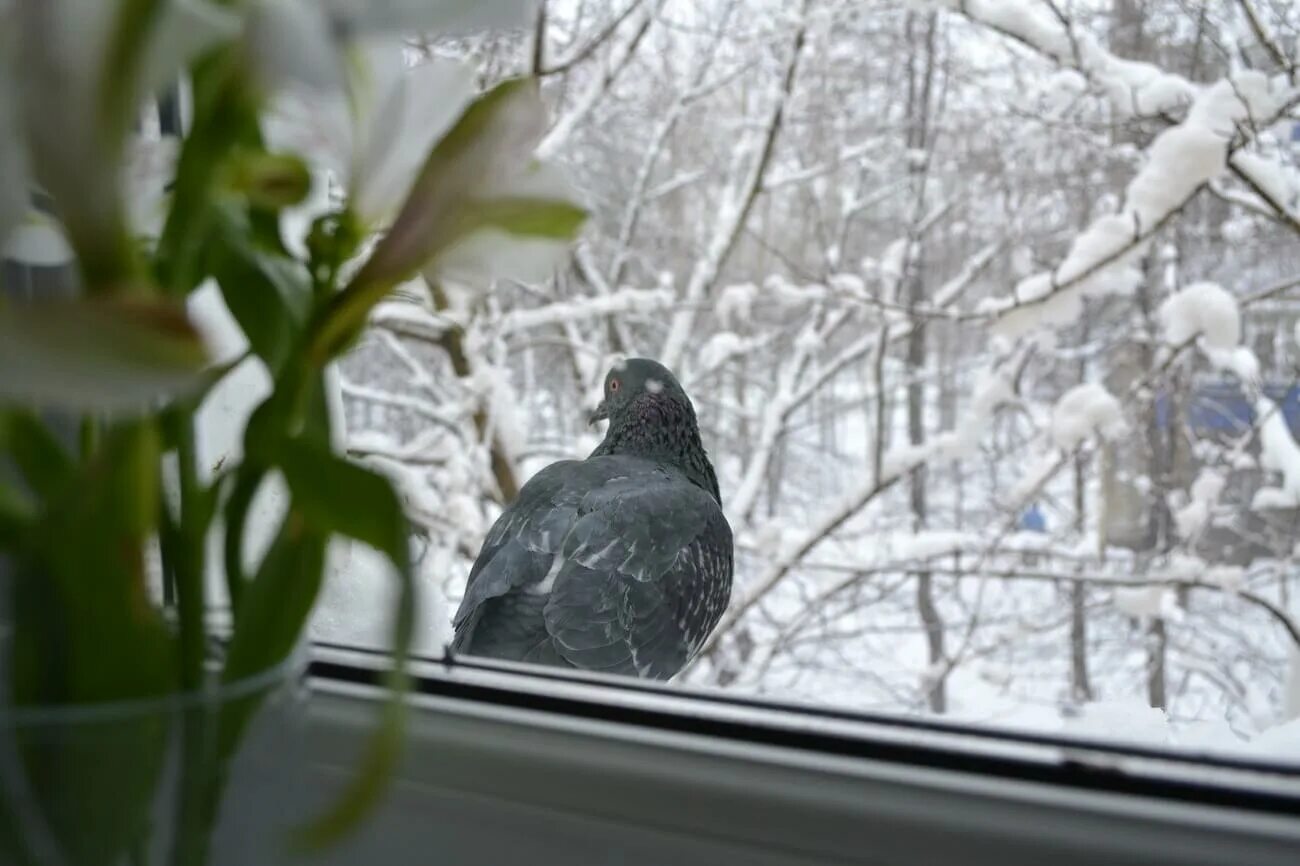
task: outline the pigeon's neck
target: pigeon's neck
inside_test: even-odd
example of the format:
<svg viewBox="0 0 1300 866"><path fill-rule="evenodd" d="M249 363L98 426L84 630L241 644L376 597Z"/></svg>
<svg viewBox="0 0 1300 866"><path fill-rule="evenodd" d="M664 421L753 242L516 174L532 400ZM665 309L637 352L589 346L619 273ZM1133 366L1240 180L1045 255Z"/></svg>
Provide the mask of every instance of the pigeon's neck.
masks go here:
<svg viewBox="0 0 1300 866"><path fill-rule="evenodd" d="M639 457L670 465L682 471L691 482L705 490L720 504L720 493L715 473L702 444L693 408L674 400L661 399L644 401L630 410L626 416L613 419L604 439L590 456L596 456L620 454Z"/></svg>

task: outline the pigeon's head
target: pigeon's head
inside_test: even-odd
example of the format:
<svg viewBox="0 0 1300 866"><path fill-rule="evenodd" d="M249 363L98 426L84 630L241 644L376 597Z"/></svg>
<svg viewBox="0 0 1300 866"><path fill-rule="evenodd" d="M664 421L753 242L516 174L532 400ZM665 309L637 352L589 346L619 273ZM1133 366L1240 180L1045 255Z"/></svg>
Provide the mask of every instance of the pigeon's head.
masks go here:
<svg viewBox="0 0 1300 866"><path fill-rule="evenodd" d="M590 417L590 424L600 420L611 420L611 426L620 426L619 422L638 411L641 407L668 402L683 404L686 408L691 406L689 399L674 375L663 365L653 360L641 358L631 358L616 363L608 373L605 379L602 399Z"/></svg>

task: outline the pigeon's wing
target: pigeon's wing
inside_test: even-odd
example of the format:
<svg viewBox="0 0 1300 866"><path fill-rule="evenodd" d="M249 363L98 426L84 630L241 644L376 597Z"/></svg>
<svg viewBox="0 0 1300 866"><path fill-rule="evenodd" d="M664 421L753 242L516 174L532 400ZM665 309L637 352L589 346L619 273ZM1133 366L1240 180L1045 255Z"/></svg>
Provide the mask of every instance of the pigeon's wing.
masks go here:
<svg viewBox="0 0 1300 866"><path fill-rule="evenodd" d="M579 506L577 519L563 546L560 563L544 611L546 626L558 655L577 668L666 680L678 672L702 645L724 611L730 597L733 551L731 531L715 499L674 472L659 471L607 483L585 495Z"/></svg>
<svg viewBox="0 0 1300 866"><path fill-rule="evenodd" d="M572 484L577 462L563 461L546 467L525 484L515 502L505 509L491 528L470 573L464 597L453 619L455 631L453 650L469 652L478 625L492 600L503 600L489 606L495 609L494 622L501 622L508 632L512 624L528 633L531 623L539 623L544 594L511 591L524 590L545 578L577 516L577 509L586 488ZM518 642L529 640L529 633L498 635L502 640Z"/></svg>

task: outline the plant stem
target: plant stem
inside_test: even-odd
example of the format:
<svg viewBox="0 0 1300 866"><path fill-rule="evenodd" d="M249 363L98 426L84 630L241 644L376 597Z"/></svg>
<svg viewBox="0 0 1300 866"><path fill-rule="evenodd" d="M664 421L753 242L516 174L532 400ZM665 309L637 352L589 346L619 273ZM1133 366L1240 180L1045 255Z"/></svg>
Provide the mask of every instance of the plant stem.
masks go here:
<svg viewBox="0 0 1300 866"><path fill-rule="evenodd" d="M176 570L182 688L188 691L199 687L202 673L204 638L204 603L203 584L205 531L208 522L202 513L201 496L197 471L197 449L193 414L188 414L180 423L178 450L181 508L179 532L180 548Z"/></svg>
<svg viewBox="0 0 1300 866"><path fill-rule="evenodd" d="M208 522L199 481L195 424L193 412L186 412L178 426L178 465L180 481L180 524L176 533L179 548L175 566L182 691L191 692L201 689L203 682L204 622L204 544ZM182 759L179 805L173 862L190 866L200 866L206 861L211 809L208 803L214 778L212 755L212 718L210 708L200 701L184 711L182 730Z"/></svg>
<svg viewBox="0 0 1300 866"><path fill-rule="evenodd" d="M100 423L94 416L86 415L81 420L79 435L79 442L82 461L87 461L97 451L100 440Z"/></svg>

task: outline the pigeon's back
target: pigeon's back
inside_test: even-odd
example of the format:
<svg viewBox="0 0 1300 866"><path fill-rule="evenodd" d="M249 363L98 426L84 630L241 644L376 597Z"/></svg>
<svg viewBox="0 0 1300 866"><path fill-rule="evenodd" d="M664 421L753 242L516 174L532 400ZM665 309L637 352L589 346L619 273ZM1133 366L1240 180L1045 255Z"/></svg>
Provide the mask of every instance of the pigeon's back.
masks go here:
<svg viewBox="0 0 1300 866"><path fill-rule="evenodd" d="M463 653L661 679L673 676L698 651L724 611L730 596L733 561L731 530L715 498L671 465L630 455L605 455L553 464L535 476L493 526L472 569L464 599L456 615L453 650Z"/></svg>

